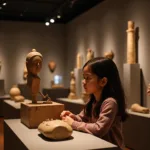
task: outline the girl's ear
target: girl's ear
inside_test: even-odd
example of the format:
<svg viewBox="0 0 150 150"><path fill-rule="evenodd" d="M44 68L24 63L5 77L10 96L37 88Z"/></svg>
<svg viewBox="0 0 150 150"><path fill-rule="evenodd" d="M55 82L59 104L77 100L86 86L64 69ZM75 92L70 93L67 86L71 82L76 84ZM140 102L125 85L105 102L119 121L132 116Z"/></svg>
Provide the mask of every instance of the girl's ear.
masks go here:
<svg viewBox="0 0 150 150"><path fill-rule="evenodd" d="M100 86L103 87L107 84L108 80L106 77L103 77L100 81Z"/></svg>

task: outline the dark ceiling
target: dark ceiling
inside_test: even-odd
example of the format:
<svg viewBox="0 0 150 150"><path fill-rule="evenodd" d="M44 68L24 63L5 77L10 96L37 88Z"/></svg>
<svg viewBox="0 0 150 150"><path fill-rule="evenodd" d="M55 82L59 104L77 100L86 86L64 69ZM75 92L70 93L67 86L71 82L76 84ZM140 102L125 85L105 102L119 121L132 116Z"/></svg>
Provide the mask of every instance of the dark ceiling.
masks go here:
<svg viewBox="0 0 150 150"><path fill-rule="evenodd" d="M89 9L94 6L103 1L104 0L0 0L0 20L22 21L42 22L45 22L47 19L49 22L49 19L54 18L56 21L56 23L66 23L70 21L81 14ZM58 19L57 16L59 13L61 16L62 17ZM6 2L6 6L5 4Z"/></svg>

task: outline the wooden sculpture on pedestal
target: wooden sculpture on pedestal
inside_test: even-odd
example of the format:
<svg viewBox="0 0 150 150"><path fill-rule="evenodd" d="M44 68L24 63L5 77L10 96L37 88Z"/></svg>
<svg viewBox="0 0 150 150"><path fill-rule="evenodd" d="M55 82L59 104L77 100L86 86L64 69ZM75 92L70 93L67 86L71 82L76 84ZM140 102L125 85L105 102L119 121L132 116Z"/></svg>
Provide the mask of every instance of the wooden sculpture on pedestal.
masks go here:
<svg viewBox="0 0 150 150"><path fill-rule="evenodd" d="M79 98L81 97L82 91L82 72L83 62L83 58L81 54L81 53L78 52L76 56L76 67L74 68L75 82L75 86L76 90L75 88L76 93L76 97Z"/></svg>
<svg viewBox="0 0 150 150"><path fill-rule="evenodd" d="M110 52L105 52L104 55L105 58L113 59L114 58L114 54L113 51L108 51Z"/></svg>
<svg viewBox="0 0 150 150"><path fill-rule="evenodd" d="M42 67L42 59L43 61L42 57L43 58L41 54L34 49L33 48L32 52L29 53L26 58L26 64L28 72L27 79L27 85L30 87L32 96L32 103L36 104L37 102L37 94L39 93L40 83L40 79L37 74L39 73Z"/></svg>
<svg viewBox="0 0 150 150"><path fill-rule="evenodd" d="M87 51L86 61L88 61L93 58L94 58L94 51L93 53L92 49L89 48Z"/></svg>
<svg viewBox="0 0 150 150"><path fill-rule="evenodd" d="M127 34L127 63L130 64L135 64L136 63L136 59L135 44L135 35L134 22L132 21L128 21L128 29L126 30Z"/></svg>
<svg viewBox="0 0 150 150"><path fill-rule="evenodd" d="M21 122L30 128L37 128L40 123L48 118L51 119L59 119L60 117L61 112L64 110L64 105L59 103L53 102L50 99L48 95L45 95L45 96L39 91L40 85L40 79L37 74L39 73L42 67L42 63L43 59L42 55L34 49L29 53L26 58L26 64L28 72L27 81L27 85L29 86L32 96L32 103L21 103L21 108L20 112L21 116ZM37 101L37 94L40 93L43 98L44 101Z"/></svg>
<svg viewBox="0 0 150 150"><path fill-rule="evenodd" d="M81 54L79 53L78 52L76 59L76 68L81 69L83 64L83 59Z"/></svg>
<svg viewBox="0 0 150 150"><path fill-rule="evenodd" d="M76 99L77 98L76 94L76 90L74 89L76 89L75 80L75 76L73 71L71 71L70 76L71 74L70 87L70 92L68 98L71 99Z"/></svg>

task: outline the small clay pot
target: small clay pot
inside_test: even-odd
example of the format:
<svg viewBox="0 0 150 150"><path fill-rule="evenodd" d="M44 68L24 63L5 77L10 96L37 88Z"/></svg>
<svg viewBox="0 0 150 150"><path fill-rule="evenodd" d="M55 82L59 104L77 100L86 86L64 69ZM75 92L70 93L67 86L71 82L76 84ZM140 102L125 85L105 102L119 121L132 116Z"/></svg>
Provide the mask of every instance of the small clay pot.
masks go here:
<svg viewBox="0 0 150 150"><path fill-rule="evenodd" d="M9 93L12 100L14 100L14 97L20 95L21 93L20 89L16 86L18 85L12 85L14 86L10 89Z"/></svg>

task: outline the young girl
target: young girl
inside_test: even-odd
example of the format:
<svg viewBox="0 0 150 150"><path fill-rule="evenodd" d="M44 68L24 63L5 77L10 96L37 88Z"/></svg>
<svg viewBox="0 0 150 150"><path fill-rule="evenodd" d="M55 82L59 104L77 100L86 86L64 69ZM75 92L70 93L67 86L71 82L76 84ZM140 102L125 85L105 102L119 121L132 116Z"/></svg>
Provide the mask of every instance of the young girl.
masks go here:
<svg viewBox="0 0 150 150"><path fill-rule="evenodd" d="M61 114L61 118L66 122L71 125L73 129L89 133L99 137L112 143L116 145L118 145L119 148L123 149L124 147L124 143L122 133L122 121L126 121L125 120L127 116L125 109L125 98L118 71L116 66L114 62L110 59L105 58L101 57L99 57L88 61L83 67L83 78L84 76L83 85L86 92L86 93L90 94L90 99L81 113L77 115L74 114L69 111L63 111Z"/></svg>

